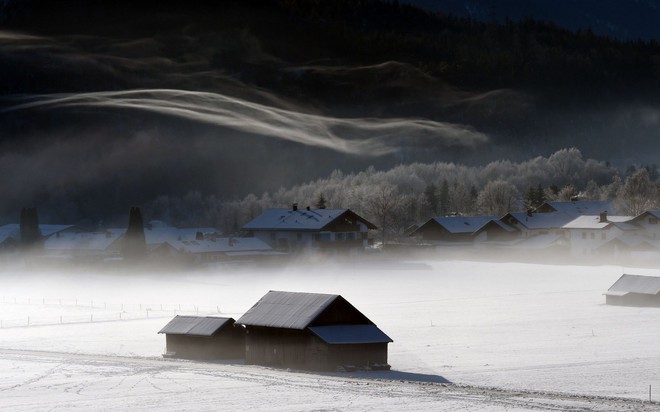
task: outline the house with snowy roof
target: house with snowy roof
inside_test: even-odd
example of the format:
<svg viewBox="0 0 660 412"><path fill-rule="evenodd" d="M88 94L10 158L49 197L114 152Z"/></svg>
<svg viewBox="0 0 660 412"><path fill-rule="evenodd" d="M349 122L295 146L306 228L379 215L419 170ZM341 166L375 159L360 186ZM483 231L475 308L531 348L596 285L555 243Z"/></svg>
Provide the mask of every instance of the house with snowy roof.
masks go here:
<svg viewBox="0 0 660 412"><path fill-rule="evenodd" d="M177 255L195 263L204 263L224 261L240 261L260 259L281 256L283 253L274 251L270 246L258 238L242 237L211 237L206 239L178 240L172 240L165 242L165 245L177 253L170 253L170 256ZM161 247L153 250L152 254L157 255L163 252Z"/></svg>
<svg viewBox="0 0 660 412"><path fill-rule="evenodd" d="M273 208L268 210L243 226L242 230L250 236L257 238L279 251L316 250L340 250L359 251L368 246L368 231L377 229L376 226L349 209L312 209L308 207L300 210L295 203L291 208Z"/></svg>
<svg viewBox="0 0 660 412"><path fill-rule="evenodd" d="M633 216L608 216L605 211L597 215L586 215L577 217L564 225L563 228L569 233L570 251L572 256L577 257L587 257L597 255L604 256L617 257L622 251L616 246L620 243L614 239L623 239L624 235L632 236L641 234L641 229L630 222Z"/></svg>
<svg viewBox="0 0 660 412"><path fill-rule="evenodd" d="M560 212L575 216L584 215L597 215L602 212L606 212L611 214L615 214L619 211L614 201L610 200L581 200L577 201L549 201L536 208L535 212L542 213Z"/></svg>
<svg viewBox="0 0 660 412"><path fill-rule="evenodd" d="M660 277L623 274L608 290L605 294L606 298L606 304L613 305L636 306L649 306L660 307Z"/></svg>
<svg viewBox="0 0 660 412"><path fill-rule="evenodd" d="M66 260L81 263L97 262L110 258L119 258L121 255L121 237L125 234L125 229L109 229L102 232L87 232L65 231L57 232L46 239L43 244L43 258L49 259Z"/></svg>
<svg viewBox="0 0 660 412"><path fill-rule="evenodd" d="M333 370L360 367L375 369L389 369L387 346L392 340L364 315L340 295L329 294L269 291L236 322L246 328L246 363L275 367L317 370Z"/></svg>
<svg viewBox="0 0 660 412"><path fill-rule="evenodd" d="M185 316L177 315L158 332L166 336L166 349L164 357L200 360L242 360L245 355L245 329L236 327L234 318L204 316Z"/></svg>
<svg viewBox="0 0 660 412"><path fill-rule="evenodd" d="M454 244L471 244L475 240L474 235L483 227L489 223L498 219L494 216L448 216L432 218L410 233L410 237L416 237L423 241L438 244L446 242L450 242ZM506 231L510 229L498 225L499 228Z"/></svg>
<svg viewBox="0 0 660 412"><path fill-rule="evenodd" d="M660 211L656 210L651 210L642 213L631 220L630 223L634 224L643 230L644 235L650 239L656 240L660 240Z"/></svg>
<svg viewBox="0 0 660 412"><path fill-rule="evenodd" d="M536 213L529 211L527 212L512 212L508 213L500 219L501 222L517 230L520 238L528 238L539 235L546 235L551 234L564 236L565 232L563 226L575 218L575 216L564 212L560 212Z"/></svg>

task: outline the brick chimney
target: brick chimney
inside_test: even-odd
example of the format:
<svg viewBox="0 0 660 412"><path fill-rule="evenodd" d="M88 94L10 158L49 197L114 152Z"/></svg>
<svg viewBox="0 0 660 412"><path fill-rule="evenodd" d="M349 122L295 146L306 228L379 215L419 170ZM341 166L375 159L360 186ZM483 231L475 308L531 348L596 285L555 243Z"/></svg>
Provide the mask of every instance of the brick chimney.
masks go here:
<svg viewBox="0 0 660 412"><path fill-rule="evenodd" d="M297 211L298 209L298 205L297 203L293 203L292 205L292 209L293 211Z"/></svg>
<svg viewBox="0 0 660 412"><path fill-rule="evenodd" d="M606 223L607 221L607 211L604 211L599 214L599 222L602 223Z"/></svg>

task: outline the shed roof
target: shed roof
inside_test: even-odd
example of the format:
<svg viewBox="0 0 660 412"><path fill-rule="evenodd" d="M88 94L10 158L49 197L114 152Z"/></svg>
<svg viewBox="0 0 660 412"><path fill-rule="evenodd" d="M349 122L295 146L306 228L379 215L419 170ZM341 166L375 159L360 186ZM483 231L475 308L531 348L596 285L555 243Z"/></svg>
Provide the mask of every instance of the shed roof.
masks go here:
<svg viewBox="0 0 660 412"><path fill-rule="evenodd" d="M621 296L630 293L634 293L650 295L657 295L660 291L660 277L636 275L623 274L608 290L605 294L613 296Z"/></svg>
<svg viewBox="0 0 660 412"><path fill-rule="evenodd" d="M329 294L306 293L275 291L270 291L265 295L236 322L249 326L257 326L303 330L334 301L340 297L339 295Z"/></svg>
<svg viewBox="0 0 660 412"><path fill-rule="evenodd" d="M212 336L222 328L226 324L235 322L233 318L215 317L185 316L177 315L165 326L158 333L195 336Z"/></svg>
<svg viewBox="0 0 660 412"><path fill-rule="evenodd" d="M358 220L365 224L370 229L376 229L376 226L361 217L349 209L299 209L295 210L286 208L273 208L267 210L262 214L243 226L243 230L285 230L308 231L317 231L322 229L329 224L342 217Z"/></svg>
<svg viewBox="0 0 660 412"><path fill-rule="evenodd" d="M394 341L383 332L375 325L332 325L326 326L309 327L311 331L328 344L355 344L378 343L386 343Z"/></svg>

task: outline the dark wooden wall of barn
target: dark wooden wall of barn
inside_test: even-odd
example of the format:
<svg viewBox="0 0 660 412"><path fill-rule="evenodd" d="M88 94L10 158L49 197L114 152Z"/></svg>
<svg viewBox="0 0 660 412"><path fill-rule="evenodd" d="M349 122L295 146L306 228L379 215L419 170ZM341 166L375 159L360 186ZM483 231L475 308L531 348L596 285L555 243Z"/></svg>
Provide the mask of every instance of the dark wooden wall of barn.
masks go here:
<svg viewBox="0 0 660 412"><path fill-rule="evenodd" d="M388 354L387 347L387 343L372 343L368 344L332 345L328 345L328 354L327 363L330 369L334 369L339 365L351 365L359 367L363 367L375 364L387 364Z"/></svg>
<svg viewBox="0 0 660 412"><path fill-rule="evenodd" d="M623 296L612 296L606 295L606 304L613 305L627 306L642 307L660 307L660 295L651 295L634 293L630 293Z"/></svg>
<svg viewBox="0 0 660 412"><path fill-rule="evenodd" d="M166 352L175 352L175 358L203 360L224 359L245 359L245 335L239 330L233 331L234 327L229 327L225 333L220 332L214 336L209 337L201 336L175 335L170 334L166 335Z"/></svg>
<svg viewBox="0 0 660 412"><path fill-rule="evenodd" d="M387 343L338 345L330 345L317 337L307 330L303 331L284 329L249 327L246 341L246 363L283 368L291 368L313 370L334 370L341 365L366 366L376 363L387 364Z"/></svg>
<svg viewBox="0 0 660 412"><path fill-rule="evenodd" d="M310 332L306 331L287 329L252 327L248 327L246 338L246 363L269 366L280 367L309 368L306 353L310 343Z"/></svg>

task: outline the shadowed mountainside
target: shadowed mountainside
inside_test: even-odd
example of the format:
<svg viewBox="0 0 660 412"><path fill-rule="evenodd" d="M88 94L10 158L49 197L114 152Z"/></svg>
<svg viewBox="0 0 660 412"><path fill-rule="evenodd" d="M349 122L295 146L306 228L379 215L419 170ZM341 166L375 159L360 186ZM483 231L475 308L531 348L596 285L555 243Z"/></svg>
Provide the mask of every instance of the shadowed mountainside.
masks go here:
<svg viewBox="0 0 660 412"><path fill-rule="evenodd" d="M60 2L27 0L3 2L0 8L0 187L7 195L0 216L9 216L26 203L66 209L72 218L93 218L124 211L126 204L145 202L161 194L181 195L193 190L228 198L308 181L336 170L355 171L373 165L381 169L404 163L443 160L477 164L499 158L519 159L575 145L586 155L623 165L657 153L659 46L652 42L622 43L585 33L575 34L534 20L508 24L480 23L434 14L393 2L289 0L271 1L260 0L166 4L150 1L69 0Z"/></svg>

